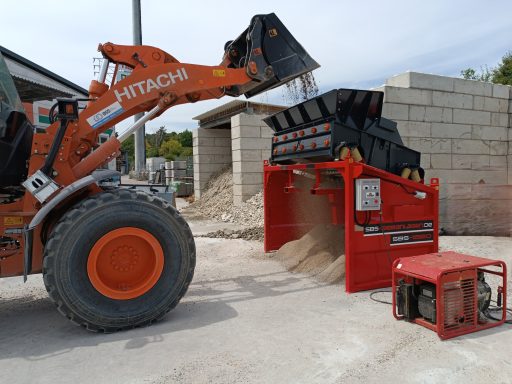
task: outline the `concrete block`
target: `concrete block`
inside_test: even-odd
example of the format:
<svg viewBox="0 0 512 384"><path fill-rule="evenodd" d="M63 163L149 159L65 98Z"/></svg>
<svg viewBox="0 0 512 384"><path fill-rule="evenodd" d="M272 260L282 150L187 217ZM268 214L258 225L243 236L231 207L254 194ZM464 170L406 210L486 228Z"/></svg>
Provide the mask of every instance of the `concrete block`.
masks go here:
<svg viewBox="0 0 512 384"><path fill-rule="evenodd" d="M425 117L426 121L432 122L451 123L453 120L453 115L452 110L451 108L431 107L426 107L426 112Z"/></svg>
<svg viewBox="0 0 512 384"><path fill-rule="evenodd" d="M452 159L452 164L454 169L465 169L484 170L489 169L490 165L490 155L471 155L457 154L453 154Z"/></svg>
<svg viewBox="0 0 512 384"><path fill-rule="evenodd" d="M452 149L452 139L423 138L418 138L411 137L409 140L409 147L422 153L451 153Z"/></svg>
<svg viewBox="0 0 512 384"><path fill-rule="evenodd" d="M212 138L219 137L230 137L231 135L230 129L213 129L197 128L192 131L193 135L193 137L204 137L202 138L208 137Z"/></svg>
<svg viewBox="0 0 512 384"><path fill-rule="evenodd" d="M227 164L231 163L232 159L231 153L228 153L224 154L209 154L195 155L193 156L193 160L194 164L203 163L218 163Z"/></svg>
<svg viewBox="0 0 512 384"><path fill-rule="evenodd" d="M476 110L480 110L492 112L498 112L507 113L508 109L508 100L495 98L474 96L475 98L479 97L478 102L478 107L473 108Z"/></svg>
<svg viewBox="0 0 512 384"><path fill-rule="evenodd" d="M424 169L428 169L431 168L431 155L427 153L421 153L420 164Z"/></svg>
<svg viewBox="0 0 512 384"><path fill-rule="evenodd" d="M261 161L245 161L235 162L234 160L233 165L233 173L243 173L247 172L252 173L263 172L263 162Z"/></svg>
<svg viewBox="0 0 512 384"><path fill-rule="evenodd" d="M217 146L223 147L227 147L231 148L231 141L232 139L228 137L229 138L214 138L214 145Z"/></svg>
<svg viewBox="0 0 512 384"><path fill-rule="evenodd" d="M436 75L414 72L408 72L394 76L386 81L386 85L408 88L415 88L437 90L448 91L450 92L454 90L454 80L453 78Z"/></svg>
<svg viewBox="0 0 512 384"><path fill-rule="evenodd" d="M489 154L489 141L466 139L461 139L457 140L453 140L452 147L452 154L471 154L475 155L484 154Z"/></svg>
<svg viewBox="0 0 512 384"><path fill-rule="evenodd" d="M219 154L227 154L231 153L231 148L229 147L209 146L196 146L198 147L194 147L193 152L196 155L200 155Z"/></svg>
<svg viewBox="0 0 512 384"><path fill-rule="evenodd" d="M508 180L508 184L511 185L512 185L512 155L508 155L507 158Z"/></svg>
<svg viewBox="0 0 512 384"><path fill-rule="evenodd" d="M406 88L410 88L410 72L405 72L391 77L386 80L385 85L389 86Z"/></svg>
<svg viewBox="0 0 512 384"><path fill-rule="evenodd" d="M507 156L490 156L490 169L501 170L506 170L507 168Z"/></svg>
<svg viewBox="0 0 512 384"><path fill-rule="evenodd" d="M408 137L431 137L431 123L412 121L397 121L397 127L399 132L401 136Z"/></svg>
<svg viewBox="0 0 512 384"><path fill-rule="evenodd" d="M269 115L263 114L253 114L241 113L231 117L231 127L238 126L252 126L256 127L265 126L267 125L261 120Z"/></svg>
<svg viewBox="0 0 512 384"><path fill-rule="evenodd" d="M476 110L484 110L485 98L486 97L480 96L473 96L473 109Z"/></svg>
<svg viewBox="0 0 512 384"><path fill-rule="evenodd" d="M505 99L509 99L510 95L510 91L511 87L506 85L497 84L493 84L493 92L492 96L498 98Z"/></svg>
<svg viewBox="0 0 512 384"><path fill-rule="evenodd" d="M448 183L465 183L476 184L480 183L485 184L505 184L507 180L507 171L481 170L463 169L441 170L433 169L429 171L429 178L436 177L440 178L441 184Z"/></svg>
<svg viewBox="0 0 512 384"><path fill-rule="evenodd" d="M237 126L232 126L231 131L231 139L241 138L242 137L255 138L259 138L261 135L260 127L258 126L236 125Z"/></svg>
<svg viewBox="0 0 512 384"><path fill-rule="evenodd" d="M491 97L493 92L493 84L479 81L472 80L458 79L454 79L454 91L457 93L461 93L475 95Z"/></svg>
<svg viewBox="0 0 512 384"><path fill-rule="evenodd" d="M506 155L508 150L509 143L505 141L489 141L487 142L490 148L490 155Z"/></svg>
<svg viewBox="0 0 512 384"><path fill-rule="evenodd" d="M271 140L262 138L242 138L240 139L234 139L232 142L232 149L235 150L239 149L246 150L269 150L271 147Z"/></svg>
<svg viewBox="0 0 512 384"><path fill-rule="evenodd" d="M470 139L472 134L472 129L471 125L465 124L438 123L431 123L431 136L435 138L463 138Z"/></svg>
<svg viewBox="0 0 512 384"><path fill-rule="evenodd" d="M444 213L441 217L440 226L446 229L449 234L454 235L480 235L503 236L511 236L512 232L512 228L510 225L510 219L512 215L512 209L507 206L504 207L502 202L494 200L482 200L475 199L471 200L449 200L442 202L445 206Z"/></svg>
<svg viewBox="0 0 512 384"><path fill-rule="evenodd" d="M265 125L265 126L260 127L260 137L263 138L272 139L274 134L274 131L269 127Z"/></svg>
<svg viewBox="0 0 512 384"><path fill-rule="evenodd" d="M405 104L387 103L383 103L382 116L392 120L409 120L409 106Z"/></svg>
<svg viewBox="0 0 512 384"><path fill-rule="evenodd" d="M268 160L271 156L271 150L269 149L267 150L261 150L261 160Z"/></svg>
<svg viewBox="0 0 512 384"><path fill-rule="evenodd" d="M509 125L509 115L506 113L491 113L491 121L490 125L501 127L508 127Z"/></svg>
<svg viewBox="0 0 512 384"><path fill-rule="evenodd" d="M434 169L451 169L452 167L452 155L450 154L431 154L430 162L431 164L431 168Z"/></svg>
<svg viewBox="0 0 512 384"><path fill-rule="evenodd" d="M409 105L409 119L407 120L414 121L425 122L426 107L424 106L411 105L410 107Z"/></svg>
<svg viewBox="0 0 512 384"><path fill-rule="evenodd" d="M263 160L260 151L250 150L234 150L232 153L232 157L233 161L261 161Z"/></svg>
<svg viewBox="0 0 512 384"><path fill-rule="evenodd" d="M202 163L196 164L196 168L199 173L214 173L224 168L227 164L217 163L210 163L204 162Z"/></svg>
<svg viewBox="0 0 512 384"><path fill-rule="evenodd" d="M261 186L263 182L263 174L262 172L250 173L235 173L234 171L233 176L233 183L236 184L248 184L259 185Z"/></svg>
<svg viewBox="0 0 512 384"><path fill-rule="evenodd" d="M467 124L490 125L491 119L491 112L457 109L453 109L453 122L456 123Z"/></svg>
<svg viewBox="0 0 512 384"><path fill-rule="evenodd" d="M495 126L479 126L477 125L472 127L472 134L471 139L491 140L508 140L508 128Z"/></svg>
<svg viewBox="0 0 512 384"><path fill-rule="evenodd" d="M384 102L393 103L403 104L422 105L432 105L432 91L428 90L413 89L385 86L384 89L385 94L384 98Z"/></svg>
<svg viewBox="0 0 512 384"><path fill-rule="evenodd" d="M452 93L436 91L433 91L432 100L432 106L464 109L473 109L473 97L472 95L457 93Z"/></svg>

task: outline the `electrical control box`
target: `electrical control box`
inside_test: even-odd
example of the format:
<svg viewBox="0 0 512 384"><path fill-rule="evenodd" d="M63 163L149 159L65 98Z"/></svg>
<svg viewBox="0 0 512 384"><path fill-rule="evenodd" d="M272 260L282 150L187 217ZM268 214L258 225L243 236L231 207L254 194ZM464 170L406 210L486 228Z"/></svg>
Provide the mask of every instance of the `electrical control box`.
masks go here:
<svg viewBox="0 0 512 384"><path fill-rule="evenodd" d="M380 179L377 178L373 179L367 178L369 179L356 179L355 182L356 206L356 211L361 211L380 210L381 198Z"/></svg>

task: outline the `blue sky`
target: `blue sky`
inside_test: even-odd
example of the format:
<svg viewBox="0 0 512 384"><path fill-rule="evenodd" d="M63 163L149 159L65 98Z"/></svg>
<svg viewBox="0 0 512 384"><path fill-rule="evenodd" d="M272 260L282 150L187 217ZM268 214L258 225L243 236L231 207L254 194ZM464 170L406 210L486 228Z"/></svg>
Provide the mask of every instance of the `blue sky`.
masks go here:
<svg viewBox="0 0 512 384"><path fill-rule="evenodd" d="M494 66L508 50L512 50L512 0L482 1L414 1L346 1L241 1L172 1L142 0L143 43L156 46L168 52L183 62L210 65L218 64L222 56L224 43L238 36L246 28L253 14L275 12L296 38L322 67L314 73L321 91L342 87L369 88L383 84L386 78L409 70L451 76L459 76L460 70L471 66L478 69L483 64ZM98 55L96 50L98 43L110 41L121 44L132 44L131 15L131 0L45 1L25 0L8 4L9 17L2 20L3 31L0 44L86 88L93 77L92 58ZM150 132L164 124L168 130L180 130L197 126L192 117L231 99L227 98L173 108L147 125ZM253 100L283 104L282 90L276 89Z"/></svg>

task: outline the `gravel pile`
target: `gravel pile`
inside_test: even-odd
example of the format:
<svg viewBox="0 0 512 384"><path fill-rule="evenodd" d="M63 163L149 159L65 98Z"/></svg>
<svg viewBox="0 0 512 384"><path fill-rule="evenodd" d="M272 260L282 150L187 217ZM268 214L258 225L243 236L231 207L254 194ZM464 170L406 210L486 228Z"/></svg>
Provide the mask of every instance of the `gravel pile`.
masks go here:
<svg viewBox="0 0 512 384"><path fill-rule="evenodd" d="M198 235L197 237L219 238L234 239L254 240L259 241L263 241L264 236L264 232L262 227L255 227L253 228L248 228L240 230L235 230L225 229L219 230L202 235Z"/></svg>
<svg viewBox="0 0 512 384"><path fill-rule="evenodd" d="M233 184L231 167L227 167L212 177L208 183L204 192L200 199L193 203L190 207L202 215L221 221L226 222L237 223L246 226L259 228L263 226L263 195L261 191L242 204L235 206L233 204L233 193L232 188Z"/></svg>

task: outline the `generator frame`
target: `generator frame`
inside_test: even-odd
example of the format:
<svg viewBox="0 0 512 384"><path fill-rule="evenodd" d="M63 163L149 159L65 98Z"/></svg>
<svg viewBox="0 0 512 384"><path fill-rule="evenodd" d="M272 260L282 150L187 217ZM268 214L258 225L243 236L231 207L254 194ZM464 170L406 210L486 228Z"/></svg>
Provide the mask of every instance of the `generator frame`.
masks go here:
<svg viewBox="0 0 512 384"><path fill-rule="evenodd" d="M422 182L416 182L354 160L350 157L344 160L323 162L282 165L274 165L267 161L264 165L264 247L266 252L276 251L287 242L298 239L318 224L326 223L340 226L340 231L344 231L345 243L346 273L345 288L347 292L353 292L391 286L391 268L394 260L404 257L438 251L438 199L439 179L433 178L428 186ZM361 178L379 178L381 183L380 210L367 213L355 210L355 180ZM366 222L361 225L366 216Z"/></svg>
<svg viewBox="0 0 512 384"><path fill-rule="evenodd" d="M487 259L458 253L451 251L421 255L404 259L398 259L394 261L392 271L392 292L393 314L396 319L401 320L406 318L397 313L397 302L396 298L397 282L399 278L405 279L409 282L414 280L434 284L436 288L436 324L430 322L421 317L409 321L423 326L437 333L442 340L447 339L478 331L495 327L503 324L506 320L507 312L506 308L507 298L507 292L506 281L507 271L505 262L499 260ZM502 295L502 315L500 320L480 324L478 317L477 283L467 286L467 292L471 290L474 298L470 321L446 325L445 321L446 317L444 309L446 301L443 289L444 284L455 283L459 281L472 279L476 282L478 271L502 277L501 291ZM501 271L491 270L485 267L501 267ZM471 310L465 307L465 312Z"/></svg>

